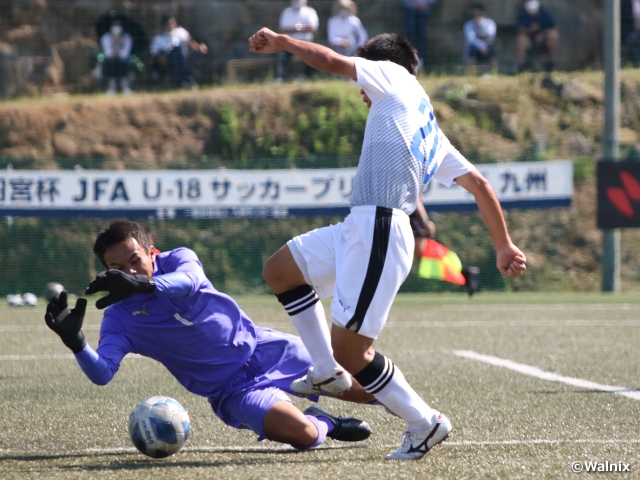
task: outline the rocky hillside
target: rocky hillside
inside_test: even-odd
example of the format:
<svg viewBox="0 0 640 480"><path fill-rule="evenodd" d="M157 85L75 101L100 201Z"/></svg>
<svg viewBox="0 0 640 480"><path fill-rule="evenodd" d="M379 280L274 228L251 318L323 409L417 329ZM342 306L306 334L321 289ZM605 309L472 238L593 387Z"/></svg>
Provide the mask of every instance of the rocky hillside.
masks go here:
<svg viewBox="0 0 640 480"><path fill-rule="evenodd" d="M211 168L223 166L237 168L286 165L313 166L326 157L337 158L340 165L352 164L360 149L367 111L355 87L338 79L319 82L218 87L198 91L155 94L139 94L126 98L108 98L101 95L83 96L56 95L41 99L0 102L0 158L16 167L53 168L75 166L110 168ZM456 146L470 158L478 162L512 161L539 158L597 158L601 151L600 140L603 118L602 73L556 74L552 78L540 75L465 77L425 77L421 79L432 100L441 126ZM640 149L640 72L626 69L622 76L622 123L621 138L624 156L634 157Z"/></svg>

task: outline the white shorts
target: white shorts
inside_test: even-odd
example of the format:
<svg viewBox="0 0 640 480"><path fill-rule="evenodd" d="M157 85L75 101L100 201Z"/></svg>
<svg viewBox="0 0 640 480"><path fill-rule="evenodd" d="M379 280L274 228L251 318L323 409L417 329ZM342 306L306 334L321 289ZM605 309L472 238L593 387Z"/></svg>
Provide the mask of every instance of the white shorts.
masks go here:
<svg viewBox="0 0 640 480"><path fill-rule="evenodd" d="M401 210L370 206L353 206L350 213L342 223L321 228L293 238L287 244L306 281L314 288L321 299L333 296L331 307L332 322L338 325L353 330L361 335L374 339L378 336L384 326L395 295L409 273L413 259L414 241L408 215Z"/></svg>

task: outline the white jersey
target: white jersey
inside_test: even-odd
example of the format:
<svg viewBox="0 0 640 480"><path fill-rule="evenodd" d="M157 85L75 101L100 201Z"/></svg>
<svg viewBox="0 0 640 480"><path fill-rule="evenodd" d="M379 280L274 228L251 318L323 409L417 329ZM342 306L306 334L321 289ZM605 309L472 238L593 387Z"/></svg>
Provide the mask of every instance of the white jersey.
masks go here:
<svg viewBox="0 0 640 480"><path fill-rule="evenodd" d="M184 55L188 55L188 43L191 37L188 31L182 27L177 27L170 31L165 31L153 37L150 48L151 54L156 55L160 53L167 53L177 47L182 47Z"/></svg>
<svg viewBox="0 0 640 480"><path fill-rule="evenodd" d="M366 125L362 150L350 200L351 206L376 206L400 209L409 215L415 210L422 186L434 178L449 187L456 178L475 169L454 147L438 127L429 98L415 76L411 75L403 66L387 61L372 61L356 57L355 62L357 76L356 85L364 90L372 103Z"/></svg>

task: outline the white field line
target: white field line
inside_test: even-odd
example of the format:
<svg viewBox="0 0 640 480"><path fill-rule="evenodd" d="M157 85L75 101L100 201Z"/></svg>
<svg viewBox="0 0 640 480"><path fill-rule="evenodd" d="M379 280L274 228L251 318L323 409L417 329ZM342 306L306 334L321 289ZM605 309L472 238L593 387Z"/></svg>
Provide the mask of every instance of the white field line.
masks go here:
<svg viewBox="0 0 640 480"><path fill-rule="evenodd" d="M461 357L486 363L495 366L515 371L524 375L530 376L544 380L559 382L585 389L601 391L613 393L624 396L633 400L640 401L640 391L619 386L613 386L601 384L578 378L564 376L549 372L544 371L536 367L511 361L497 357L478 353L473 351L465 350L453 350L454 354Z"/></svg>
<svg viewBox="0 0 640 480"><path fill-rule="evenodd" d="M456 441L446 441L440 445L447 447L483 446L526 445L548 445L571 444L595 444L610 445L619 444L623 445L640 444L640 439L526 439L520 440L472 441L468 440ZM260 452L287 451L298 452L290 446L279 444L270 444L255 446L250 445L240 446L191 446L183 448L180 452L187 453L215 453L244 452L251 453ZM133 454L138 452L134 447L121 447L119 448L91 448L60 452L59 455ZM398 444L355 443L350 445L322 445L316 450L334 450L360 448L375 448L392 449L396 448ZM42 451L34 452L16 449L0 449L0 460L2 455L33 454L42 454ZM45 456L57 456L53 452L48 452Z"/></svg>
<svg viewBox="0 0 640 480"><path fill-rule="evenodd" d="M409 306L403 305L398 308L410 308L412 307L454 311L461 310L468 310L477 311L480 307L482 310L509 311L516 309L520 311L534 311L543 310L555 311L576 310L599 311L609 312L612 310L621 310L625 311L634 310L638 310L639 305L631 303L611 304L580 304L576 303L554 304L548 304L544 305L538 304L528 304L524 303L520 304L474 304L472 300L465 304L461 303L445 305L429 305L427 299L423 305L417 305L413 304Z"/></svg>
<svg viewBox="0 0 640 480"><path fill-rule="evenodd" d="M391 328L404 327L455 328L482 327L523 327L538 328L561 327L640 327L640 315L638 319L619 320L613 321L606 319L592 319L588 320L582 319L532 320L507 320L485 321L462 320L440 321L429 320L417 321L390 320L385 326ZM9 326L0 326L0 332L23 332L31 334L38 331L38 327L23 325L13 325ZM266 324L259 322L259 326L274 328L285 328L291 326L291 323L273 322ZM83 331L99 331L100 325L84 325ZM48 332L46 329L42 329L37 333Z"/></svg>
<svg viewBox="0 0 640 480"><path fill-rule="evenodd" d="M520 320L516 321L432 321L426 320L422 322L395 320L390 321L384 326L393 328L400 327L456 328L492 327L505 328L503 327L532 328L570 327L640 327L640 319L636 320L620 321L598 320L565 319L555 321L551 320L533 321Z"/></svg>

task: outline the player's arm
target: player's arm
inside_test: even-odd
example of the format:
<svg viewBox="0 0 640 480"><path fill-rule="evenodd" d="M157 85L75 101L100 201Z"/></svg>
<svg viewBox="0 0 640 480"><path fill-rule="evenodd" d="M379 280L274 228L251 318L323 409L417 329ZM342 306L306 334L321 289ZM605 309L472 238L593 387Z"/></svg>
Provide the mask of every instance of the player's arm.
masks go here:
<svg viewBox="0 0 640 480"><path fill-rule="evenodd" d="M108 363L99 357L97 353L87 344L82 331L82 327L86 309L87 301L83 298L79 298L74 309L69 309L66 290L51 299L46 309L45 320L47 326L57 334L65 345L73 352L82 370L93 383L104 385L110 381L114 374L109 367Z"/></svg>
<svg viewBox="0 0 640 480"><path fill-rule="evenodd" d="M173 251L169 262L174 271L150 277L143 275L131 275L118 270L111 269L100 273L90 283L86 290L86 294L91 294L103 291L110 293L96 302L96 307L101 309L137 294L156 294L161 296L180 297L190 296L196 293L206 280L202 266L194 252L184 247Z"/></svg>
<svg viewBox="0 0 640 480"><path fill-rule="evenodd" d="M281 51L286 51L295 55L311 67L324 71L345 76L355 80L357 79L356 67L353 58L340 55L329 48L315 43L300 40L274 32L267 28L262 28L249 39L250 50L255 53L268 54L272 54Z"/></svg>
<svg viewBox="0 0 640 480"><path fill-rule="evenodd" d="M501 273L515 278L523 273L526 268L526 257L511 241L501 207L493 189L485 177L475 169L455 179L456 183L474 195L478 207L483 218L489 229L497 253L497 267Z"/></svg>
<svg viewBox="0 0 640 480"><path fill-rule="evenodd" d="M414 236L418 236L424 238L431 238L435 235L436 229L434 222L430 221L422 200L422 194L416 206L416 209L410 216L411 223L414 234Z"/></svg>

